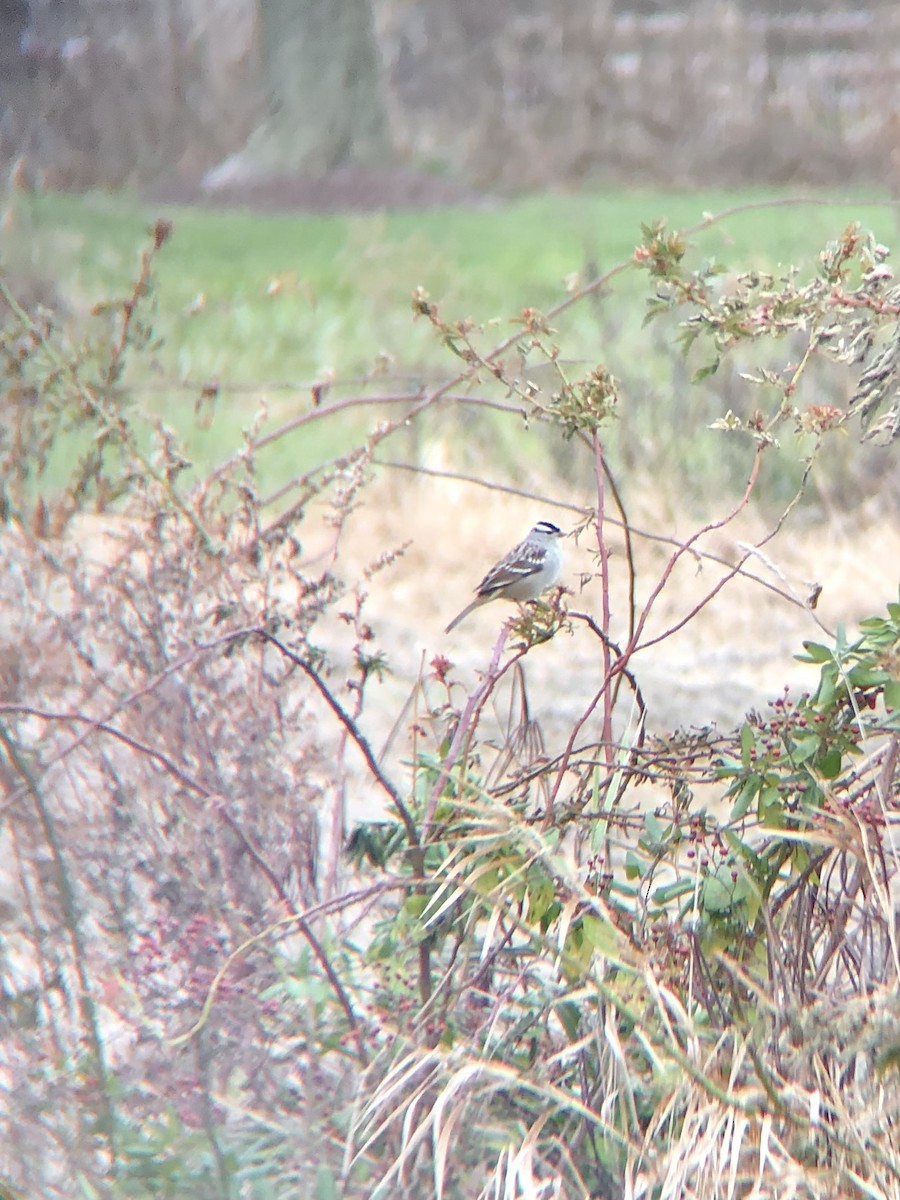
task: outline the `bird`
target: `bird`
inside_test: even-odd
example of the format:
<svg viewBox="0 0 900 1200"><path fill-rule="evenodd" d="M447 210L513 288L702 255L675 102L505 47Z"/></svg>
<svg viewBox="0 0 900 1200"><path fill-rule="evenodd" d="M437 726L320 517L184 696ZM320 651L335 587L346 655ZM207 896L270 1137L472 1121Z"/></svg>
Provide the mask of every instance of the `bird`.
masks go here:
<svg viewBox="0 0 900 1200"><path fill-rule="evenodd" d="M495 599L504 599L520 602L534 600L555 583L562 568L562 551L559 541L561 529L550 521L542 520L536 523L525 538L489 570L476 589L476 596L446 627L445 633L449 633L476 608Z"/></svg>

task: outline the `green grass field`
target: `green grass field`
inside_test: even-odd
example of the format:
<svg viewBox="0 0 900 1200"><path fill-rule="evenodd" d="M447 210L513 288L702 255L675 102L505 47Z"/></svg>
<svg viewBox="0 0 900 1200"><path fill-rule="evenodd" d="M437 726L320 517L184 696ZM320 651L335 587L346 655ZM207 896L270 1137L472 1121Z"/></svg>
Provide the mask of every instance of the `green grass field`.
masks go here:
<svg viewBox="0 0 900 1200"><path fill-rule="evenodd" d="M145 356L127 378L141 404L189 435L193 455L204 464L229 454L263 396L275 422L309 405L308 382L324 375L350 380L370 373L379 359L407 383L455 373L459 366L424 321L414 321L409 298L415 287L425 287L447 318L492 322L486 345L510 332L509 318L528 305L545 311L566 297L566 278L592 276L630 258L643 223L662 217L679 230L736 207L789 199L769 193L540 195L471 210L464 209L365 215L259 215L248 212L143 205L123 194L14 196L1 258L14 291L35 281L61 302L77 332L97 302L125 295L155 217L171 218L175 231L158 259L156 333L162 342L151 360ZM851 221L858 221L888 244L895 238L894 208L866 196L834 203L821 196L763 207L749 207L703 229L692 238L693 261L714 258L733 270L811 267L819 250ZM655 407L682 427L686 418L672 349L640 332L649 279L635 270L619 277L602 301L577 304L558 321L562 356L590 367L604 361L635 399ZM310 426L300 451L279 449L270 463L272 479L335 448L334 430ZM221 386L218 415L210 430L189 433L196 390L214 378ZM344 420L340 441L365 429L364 420ZM648 434L638 420L631 433L639 444Z"/></svg>
<svg viewBox="0 0 900 1200"><path fill-rule="evenodd" d="M642 192L631 195L544 195L479 210L450 210L368 215L257 215L252 213L139 205L128 197L51 195L19 198L21 235L13 228L7 253L16 266L51 274L77 310L126 287L151 220L163 214L174 221L174 235L161 257L159 268L160 331L168 341L164 361L179 375L201 379L212 372L234 384L308 379L328 368L343 376L367 369L378 352L391 352L400 367L440 362L427 331L413 326L409 301L413 287L424 286L449 315L485 320L510 315L526 305L546 309L563 297L566 278L592 264L603 270L629 257L640 238L640 224L664 216L672 228L683 228L733 207L772 199L771 194L668 195ZM751 209L734 215L696 236L697 257L716 257L735 269L808 264L823 244L855 219L890 244L896 227L893 209L862 201L828 204L822 203ZM27 245L12 245L22 235Z"/></svg>

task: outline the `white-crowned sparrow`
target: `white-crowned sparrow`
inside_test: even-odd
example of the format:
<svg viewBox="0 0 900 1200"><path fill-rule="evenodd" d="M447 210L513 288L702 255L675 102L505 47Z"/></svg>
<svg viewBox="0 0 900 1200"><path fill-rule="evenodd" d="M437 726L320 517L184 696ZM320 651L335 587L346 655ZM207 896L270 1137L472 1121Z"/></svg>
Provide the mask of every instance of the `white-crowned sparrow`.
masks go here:
<svg viewBox="0 0 900 1200"><path fill-rule="evenodd" d="M449 632L476 608L495 599L505 599L521 602L535 599L557 581L562 565L562 551L559 540L562 531L554 524L543 519L533 527L526 538L490 569L476 589L476 597L450 623L444 632Z"/></svg>

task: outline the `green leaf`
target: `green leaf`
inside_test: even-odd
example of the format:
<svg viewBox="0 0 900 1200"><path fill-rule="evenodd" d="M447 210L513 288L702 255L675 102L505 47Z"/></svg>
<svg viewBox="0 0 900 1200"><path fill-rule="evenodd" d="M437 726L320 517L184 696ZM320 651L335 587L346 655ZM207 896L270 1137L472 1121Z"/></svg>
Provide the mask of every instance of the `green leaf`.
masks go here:
<svg viewBox="0 0 900 1200"><path fill-rule="evenodd" d="M626 854L625 861L625 871L626 877L630 879L641 878L644 872L645 866L644 862L638 857L633 850L629 850Z"/></svg>
<svg viewBox="0 0 900 1200"><path fill-rule="evenodd" d="M797 843L792 854L792 862L795 870L798 874L802 874L808 867L810 860L810 855L809 848L805 845L801 843ZM817 872L812 882L817 883L820 877Z"/></svg>
<svg viewBox="0 0 900 1200"><path fill-rule="evenodd" d="M896 680L892 680L884 685L884 700L886 708L896 711L900 709L900 681Z"/></svg>
<svg viewBox="0 0 900 1200"><path fill-rule="evenodd" d="M657 814L650 812L644 816L644 827L645 833L648 839L653 842L660 842L664 840L665 833L663 825Z"/></svg>
<svg viewBox="0 0 900 1200"><path fill-rule="evenodd" d="M556 1011L570 1041L575 1041L579 1034L581 1018L581 1007L570 1001L564 1001L556 1006Z"/></svg>
<svg viewBox="0 0 900 1200"><path fill-rule="evenodd" d="M829 779L834 779L840 774L842 761L842 757L840 749L836 747L831 747L821 758L817 764L819 771L824 778Z"/></svg>
<svg viewBox="0 0 900 1200"><path fill-rule="evenodd" d="M500 883L501 877L499 868L493 867L480 872L470 885L473 890L480 895L486 897L493 893Z"/></svg>
<svg viewBox="0 0 900 1200"><path fill-rule="evenodd" d="M619 939L617 931L611 923L599 916L587 913L582 919L582 925L585 939L593 949L606 957L616 957L619 952Z"/></svg>
<svg viewBox="0 0 900 1200"><path fill-rule="evenodd" d="M711 376L717 373L720 365L720 360L717 356L715 360L697 369L693 374L691 378L691 383L698 383Z"/></svg>
<svg viewBox="0 0 900 1200"><path fill-rule="evenodd" d="M862 664L852 668L848 674L849 682L855 687L862 689L883 686L889 679L887 672L880 668L873 668Z"/></svg>
<svg viewBox="0 0 900 1200"><path fill-rule="evenodd" d="M889 637L893 640L894 632L891 622L888 621L881 617L872 617L863 619L859 623L860 629L865 632L869 636L868 640L880 640L884 637Z"/></svg>
<svg viewBox="0 0 900 1200"><path fill-rule="evenodd" d="M642 327L649 325L655 318L671 309L673 305L669 301L654 299L647 299L647 310L643 318Z"/></svg>
<svg viewBox="0 0 900 1200"><path fill-rule="evenodd" d="M725 779L734 776L738 776L742 774L744 769L740 761L734 758L727 757L713 767L715 779ZM733 789L736 785L737 781L731 785Z"/></svg>
<svg viewBox="0 0 900 1200"><path fill-rule="evenodd" d="M564 975L571 980L577 978L583 974L590 962L592 955L592 947L584 935L583 927L581 922L575 922L569 929L564 946L564 955L562 963Z"/></svg>
<svg viewBox="0 0 900 1200"><path fill-rule="evenodd" d="M743 783L731 811L731 820L738 820L744 817L749 810L759 789L759 779L754 776Z"/></svg>
<svg viewBox="0 0 900 1200"><path fill-rule="evenodd" d="M755 888L750 890L744 899L746 907L746 917L748 926L753 926L756 921L758 914L762 904L762 894Z"/></svg>
<svg viewBox="0 0 900 1200"><path fill-rule="evenodd" d="M749 867L757 879L762 879L766 874L764 861L756 852L749 843L741 840L733 830L725 830L725 838L730 849L740 856Z"/></svg>
<svg viewBox="0 0 900 1200"><path fill-rule="evenodd" d="M738 871L736 879L732 878L735 867L725 863L717 869L715 874L707 877L703 882L702 897L703 910L713 915L722 915L730 912L739 904L747 900L754 892L753 887L743 871Z"/></svg>
<svg viewBox="0 0 900 1200"><path fill-rule="evenodd" d="M808 733L798 738L791 752L791 759L798 765L805 763L815 757L821 746L821 739L816 733Z"/></svg>
<svg viewBox="0 0 900 1200"><path fill-rule="evenodd" d="M834 700L837 688L837 675L836 670L833 666L829 669L827 668L822 671L819 687L816 694L816 704L821 707L826 708L830 707Z"/></svg>
<svg viewBox="0 0 900 1200"><path fill-rule="evenodd" d="M609 891L610 895L617 895L623 898L629 903L635 900L640 893L640 888L633 885L627 884L620 878L614 877L609 886Z"/></svg>
<svg viewBox="0 0 900 1200"><path fill-rule="evenodd" d="M733 889L727 886L724 881L714 876L710 876L704 882L702 893L702 905L705 912L715 915L727 913L731 910L734 904Z"/></svg>
<svg viewBox="0 0 900 1200"><path fill-rule="evenodd" d="M404 903L403 907L406 913L416 919L421 917L429 903L430 897L421 893L413 893L408 895Z"/></svg>
<svg viewBox="0 0 900 1200"><path fill-rule="evenodd" d="M654 890L652 898L655 903L663 905L683 895L690 893L694 890L694 879L686 878L673 883L661 886Z"/></svg>
<svg viewBox="0 0 900 1200"><path fill-rule="evenodd" d="M777 788L770 785L762 788L759 793L758 804L758 813L760 820L770 827L780 828L783 823L783 803Z"/></svg>
<svg viewBox="0 0 900 1200"><path fill-rule="evenodd" d="M804 641L803 644L806 654L802 655L799 654L794 657L797 661L813 663L824 663L833 661L834 655L831 649L821 644L809 641Z"/></svg>
<svg viewBox="0 0 900 1200"><path fill-rule="evenodd" d="M593 823L591 833L590 842L591 850L595 853L599 853L604 846L608 832L609 822L605 817Z"/></svg>
<svg viewBox="0 0 900 1200"><path fill-rule="evenodd" d="M366 961L371 963L386 960L395 956L398 949L396 940L390 935L378 938L371 942L365 954Z"/></svg>
<svg viewBox="0 0 900 1200"><path fill-rule="evenodd" d="M644 833L640 840L640 845L651 853L658 854L664 851L670 844L673 839L673 827L670 821L663 822L654 812L646 814L644 818Z"/></svg>
<svg viewBox="0 0 900 1200"><path fill-rule="evenodd" d="M527 921L532 924L543 923L554 904L555 900L554 886L552 880L542 875L537 875L533 879L529 879L527 888L528 900Z"/></svg>

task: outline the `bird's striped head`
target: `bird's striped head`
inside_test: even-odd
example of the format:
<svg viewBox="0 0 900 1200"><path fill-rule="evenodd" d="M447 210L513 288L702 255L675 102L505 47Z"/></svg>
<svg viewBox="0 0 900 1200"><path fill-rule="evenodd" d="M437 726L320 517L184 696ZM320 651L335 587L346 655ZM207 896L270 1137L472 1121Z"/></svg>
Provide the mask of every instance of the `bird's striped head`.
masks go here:
<svg viewBox="0 0 900 1200"><path fill-rule="evenodd" d="M541 520L535 524L531 532L535 535L548 536L559 536L561 532L560 528L551 522L545 520Z"/></svg>

